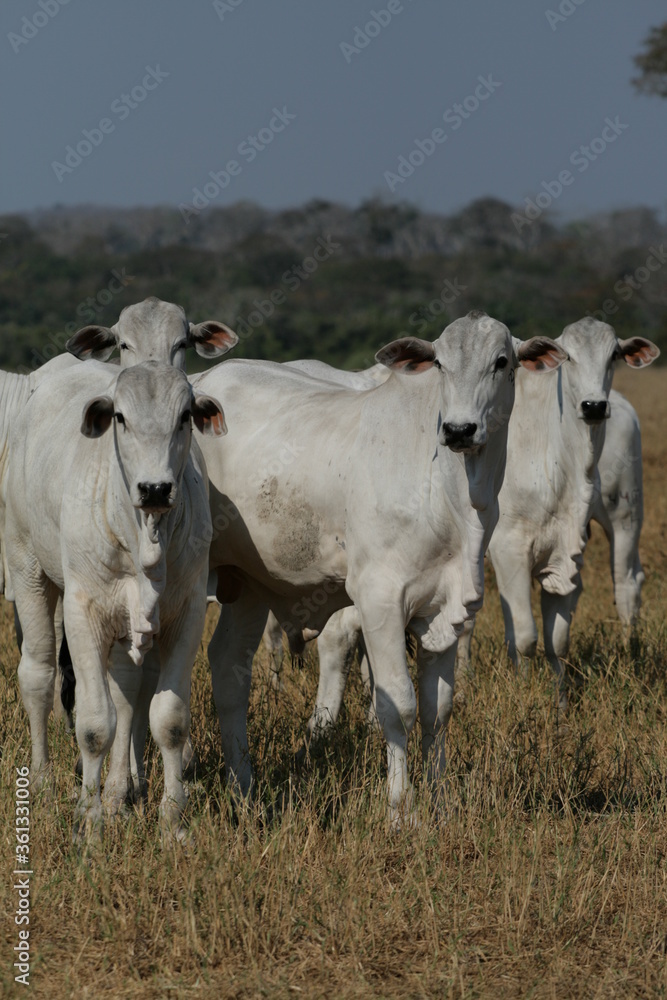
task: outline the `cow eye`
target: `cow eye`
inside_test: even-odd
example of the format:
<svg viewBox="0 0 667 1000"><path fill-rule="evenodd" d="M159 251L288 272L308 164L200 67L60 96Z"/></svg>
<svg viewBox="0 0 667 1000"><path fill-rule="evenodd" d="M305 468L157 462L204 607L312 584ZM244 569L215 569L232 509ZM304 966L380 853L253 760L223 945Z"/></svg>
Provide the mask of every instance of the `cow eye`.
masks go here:
<svg viewBox="0 0 667 1000"><path fill-rule="evenodd" d="M116 420L118 424L124 425L125 423L125 419L122 413L118 412L114 414Z"/></svg>
<svg viewBox="0 0 667 1000"><path fill-rule="evenodd" d="M174 348L174 352L180 351L181 350L185 350L187 346L187 340L183 340L176 344Z"/></svg>
<svg viewBox="0 0 667 1000"><path fill-rule="evenodd" d="M189 421L191 416L191 413L190 409L186 409L183 413L181 419L181 424L184 424Z"/></svg>
<svg viewBox="0 0 667 1000"><path fill-rule="evenodd" d="M506 357L502 356L497 359L495 366L495 370L503 370L507 366L508 360Z"/></svg>
<svg viewBox="0 0 667 1000"><path fill-rule="evenodd" d="M119 346L120 350L125 350L127 349L127 345L125 342L121 342Z"/></svg>

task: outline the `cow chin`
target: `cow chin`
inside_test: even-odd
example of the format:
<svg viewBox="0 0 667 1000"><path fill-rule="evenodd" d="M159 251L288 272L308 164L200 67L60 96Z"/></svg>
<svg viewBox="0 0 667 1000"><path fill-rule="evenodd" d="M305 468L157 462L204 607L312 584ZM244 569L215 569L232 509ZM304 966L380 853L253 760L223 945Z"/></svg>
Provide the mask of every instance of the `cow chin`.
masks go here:
<svg viewBox="0 0 667 1000"><path fill-rule="evenodd" d="M484 443L470 443L472 444L458 445L449 445L450 449L456 453L461 454L475 456L481 453L485 445Z"/></svg>

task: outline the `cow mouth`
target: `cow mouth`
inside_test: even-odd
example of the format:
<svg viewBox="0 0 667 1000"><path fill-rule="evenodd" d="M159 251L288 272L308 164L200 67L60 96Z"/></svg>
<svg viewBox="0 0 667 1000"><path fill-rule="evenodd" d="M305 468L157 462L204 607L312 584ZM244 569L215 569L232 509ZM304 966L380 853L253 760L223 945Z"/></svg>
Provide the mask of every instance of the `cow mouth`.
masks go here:
<svg viewBox="0 0 667 1000"><path fill-rule="evenodd" d="M446 445L452 452L459 454L466 454L475 455L479 453L484 445L459 442Z"/></svg>
<svg viewBox="0 0 667 1000"><path fill-rule="evenodd" d="M146 503L141 503L137 506L145 515L154 515L158 516L166 513L173 508L173 502L168 502L170 503L158 505Z"/></svg>
<svg viewBox="0 0 667 1000"><path fill-rule="evenodd" d="M598 426L608 420L610 415L607 411L603 416L599 417L589 417L584 415L580 418L583 419L584 423L590 426Z"/></svg>

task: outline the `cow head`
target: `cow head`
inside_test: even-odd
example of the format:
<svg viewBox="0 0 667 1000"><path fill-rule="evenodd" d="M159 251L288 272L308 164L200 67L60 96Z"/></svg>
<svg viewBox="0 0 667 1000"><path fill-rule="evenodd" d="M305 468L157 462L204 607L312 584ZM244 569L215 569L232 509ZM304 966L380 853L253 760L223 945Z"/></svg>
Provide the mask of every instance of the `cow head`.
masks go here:
<svg viewBox="0 0 667 1000"><path fill-rule="evenodd" d="M435 368L439 370L442 386L440 442L456 452L476 453L485 445L489 434L500 427L507 425L514 401L514 369L519 364L534 372L556 368L564 361L567 355L555 342L544 337L537 337L524 343L513 339L505 325L477 310L449 325L434 343L410 337L393 342L377 353L376 360L395 370L410 374L416 374Z"/></svg>
<svg viewBox="0 0 667 1000"><path fill-rule="evenodd" d="M192 345L201 356L209 358L223 355L238 343L238 336L222 322L210 320L196 325L188 322L183 308L150 296L142 302L128 306L123 310L117 323L111 328L94 325L83 327L66 342L66 349L82 360L94 359L106 361L117 346L120 351L120 363L123 368L145 361L157 361L185 370L185 350Z"/></svg>
<svg viewBox="0 0 667 1000"><path fill-rule="evenodd" d="M101 396L93 399L84 407L81 431L88 438L96 438L105 434L113 424L116 454L133 505L147 514L162 514L174 506L191 444L191 425L193 421L202 433L224 434L226 430L222 408L212 397L195 394L184 373L174 367L148 362L121 371L116 381L113 396Z"/></svg>
<svg viewBox="0 0 667 1000"><path fill-rule="evenodd" d="M645 367L659 356L660 351L652 342L641 337L633 337L626 340L618 340L614 330L609 324L590 317L586 317L566 327L557 341L568 354L568 363L562 368L562 393L578 418L590 424L598 424L609 417L610 408L608 399L613 377L614 362L622 358L630 367Z"/></svg>

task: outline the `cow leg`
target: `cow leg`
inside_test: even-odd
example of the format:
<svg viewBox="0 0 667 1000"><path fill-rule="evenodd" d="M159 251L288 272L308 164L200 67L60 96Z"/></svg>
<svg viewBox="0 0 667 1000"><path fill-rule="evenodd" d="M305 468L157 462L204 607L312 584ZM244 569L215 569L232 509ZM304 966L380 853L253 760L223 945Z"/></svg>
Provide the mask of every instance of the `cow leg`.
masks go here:
<svg viewBox="0 0 667 1000"><path fill-rule="evenodd" d="M619 617L627 632L631 628L639 614L641 603L641 588L645 578L639 557L638 546L640 522L631 523L626 519L613 523L613 532L610 538L610 557L616 607Z"/></svg>
<svg viewBox="0 0 667 1000"><path fill-rule="evenodd" d="M211 668L213 692L220 723L226 774L229 787L244 797L251 794L253 778L247 739L247 711L252 675L252 663L267 620L268 608L245 586L235 603L222 606L219 620L209 645L208 653Z"/></svg>
<svg viewBox="0 0 667 1000"><path fill-rule="evenodd" d="M145 746L148 732L150 705L157 688L160 671L160 663L158 647L155 643L145 655L140 674L140 684L136 699L136 704L132 722L132 728L130 746L130 766L132 799L135 804L143 802L147 799L148 792L144 761Z"/></svg>
<svg viewBox="0 0 667 1000"><path fill-rule="evenodd" d="M393 824L398 825L409 820L412 809L412 787L408 776L407 757L407 740L416 719L416 695L408 670L405 647L405 621L400 602L389 604L357 605L360 612L364 638L374 681L374 706L387 745L389 814ZM373 587L364 586L364 592L373 593Z"/></svg>
<svg viewBox="0 0 667 1000"><path fill-rule="evenodd" d="M103 824L103 812L100 792L102 763L113 742L116 729L116 710L110 694L107 667L111 644L111 636L106 634L101 621L92 621L87 596L74 584L70 584L65 594L64 607L68 641L75 672L77 697L76 734L83 766L81 795L75 809L74 840L82 840L101 835Z"/></svg>
<svg viewBox="0 0 667 1000"><path fill-rule="evenodd" d="M545 652L554 673L556 688L556 698L559 710L565 712L568 704L565 668L563 660L567 655L569 647L569 632L573 609L576 605L577 592L573 595L555 595L542 590L541 599Z"/></svg>
<svg viewBox="0 0 667 1000"><path fill-rule="evenodd" d="M191 675L204 626L206 606L203 594L202 601L191 601L181 618L160 635L159 647L161 666L157 689L150 703L150 729L162 755L164 770L164 791L160 806L160 827L163 835L183 842L187 836L182 821L187 799L183 778L183 750L189 735Z"/></svg>
<svg viewBox="0 0 667 1000"><path fill-rule="evenodd" d="M134 664L126 652L116 642L112 649L110 660L108 677L110 694L116 710L116 731L110 755L109 771L106 778L102 800L105 811L109 816L115 816L122 810L126 803L130 789L130 744L134 718L142 676L142 668Z"/></svg>
<svg viewBox="0 0 667 1000"><path fill-rule="evenodd" d="M417 656L419 683L419 713L422 732L421 744L425 778L434 796L441 796L445 771L445 746L446 730L452 713L457 655L457 644L455 643L442 652L435 653L424 650L420 641Z"/></svg>
<svg viewBox="0 0 667 1000"><path fill-rule="evenodd" d="M322 735L337 721L349 672L361 635L361 623L356 608L347 608L333 614L318 637L319 677L315 706L308 723L308 733L312 736Z"/></svg>
<svg viewBox="0 0 667 1000"><path fill-rule="evenodd" d="M57 599L57 590L35 565L31 586L26 586L22 575L17 574L16 601L24 627L21 647L22 653L18 671L18 679L22 698L29 720L32 746L31 777L32 786L36 791L50 781L50 771L48 747L48 717L52 708L56 671L56 657L55 634L53 618Z"/></svg>
<svg viewBox="0 0 667 1000"><path fill-rule="evenodd" d="M512 553L506 551L501 559L494 559L493 563L499 590L505 629L505 641L509 656L516 667L520 669L525 677L528 673L528 659L532 659L535 655L537 647L537 629L531 607L531 577L528 566L522 561L512 558Z"/></svg>

